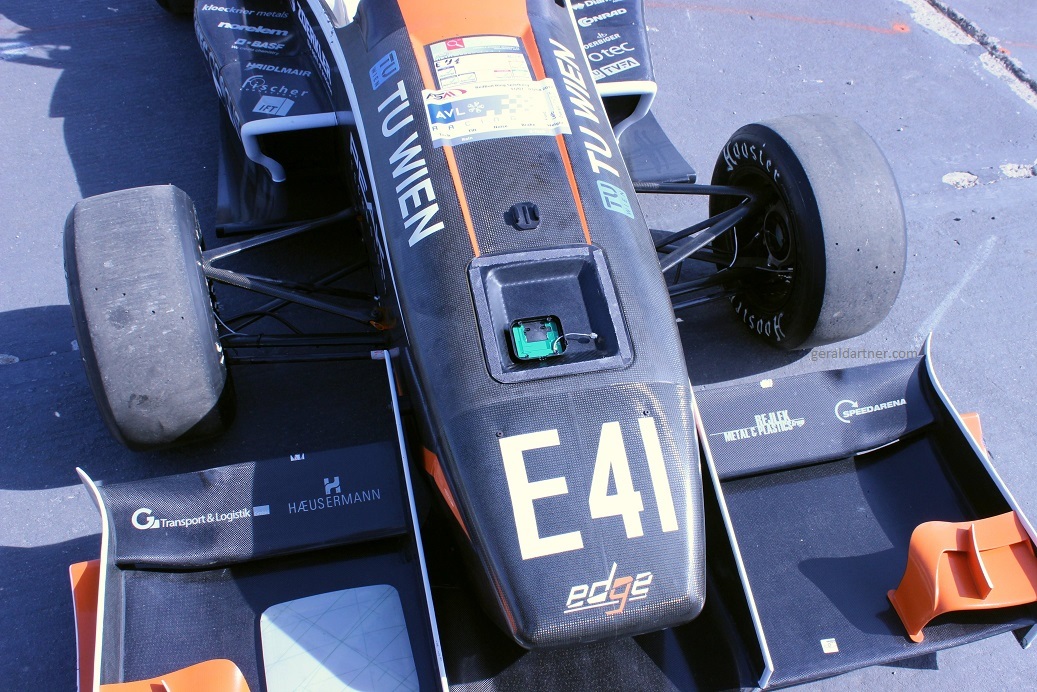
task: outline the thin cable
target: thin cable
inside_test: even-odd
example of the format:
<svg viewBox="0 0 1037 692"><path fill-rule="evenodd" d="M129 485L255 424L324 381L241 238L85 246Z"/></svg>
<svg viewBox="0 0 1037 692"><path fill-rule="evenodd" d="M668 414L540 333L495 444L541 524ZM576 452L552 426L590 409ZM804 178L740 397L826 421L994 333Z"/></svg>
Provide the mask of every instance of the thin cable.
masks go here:
<svg viewBox="0 0 1037 692"><path fill-rule="evenodd" d="M558 343L564 338L572 336L575 337L579 336L582 337L586 337L592 340L596 340L599 335L593 332L589 333L578 333L572 332L570 333L563 334L556 338L552 344L551 350L555 353Z"/></svg>

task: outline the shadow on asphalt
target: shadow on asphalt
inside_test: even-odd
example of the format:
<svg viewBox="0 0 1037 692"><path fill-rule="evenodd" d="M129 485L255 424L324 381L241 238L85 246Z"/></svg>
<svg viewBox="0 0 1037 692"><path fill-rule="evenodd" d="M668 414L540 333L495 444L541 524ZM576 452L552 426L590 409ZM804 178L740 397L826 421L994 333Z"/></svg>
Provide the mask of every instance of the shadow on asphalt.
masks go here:
<svg viewBox="0 0 1037 692"><path fill-rule="evenodd" d="M68 566L75 562L95 558L100 552L100 535L93 535L50 545L28 548L0 547L0 594L45 594L45 599L20 599L4 609L6 634L0 644L0 679L7 690L53 689L76 690L76 642L70 581ZM36 643L30 652L22 649L25 642Z"/></svg>
<svg viewBox="0 0 1037 692"><path fill-rule="evenodd" d="M62 3L17 2L3 8L3 16L28 30L17 35L18 51L6 51L3 59L62 71L50 103L50 117L64 119L65 141L83 197L135 186L171 183L183 188L196 200L203 220L213 218L215 205L217 102L202 54L197 48L191 20L169 16L154 3L138 0L112 0L102 3L78 3L73 9Z"/></svg>

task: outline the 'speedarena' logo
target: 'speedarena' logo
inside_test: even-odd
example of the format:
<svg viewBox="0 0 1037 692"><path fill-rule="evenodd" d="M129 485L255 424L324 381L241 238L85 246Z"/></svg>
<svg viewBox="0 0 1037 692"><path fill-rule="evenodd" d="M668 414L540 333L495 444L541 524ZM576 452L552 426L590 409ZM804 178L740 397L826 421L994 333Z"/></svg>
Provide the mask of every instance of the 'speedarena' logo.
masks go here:
<svg viewBox="0 0 1037 692"><path fill-rule="evenodd" d="M842 422L850 424L853 417L869 414L906 405L906 399L899 399L885 402L879 404L861 407L858 402L850 400L842 400L837 403L834 410L836 418Z"/></svg>

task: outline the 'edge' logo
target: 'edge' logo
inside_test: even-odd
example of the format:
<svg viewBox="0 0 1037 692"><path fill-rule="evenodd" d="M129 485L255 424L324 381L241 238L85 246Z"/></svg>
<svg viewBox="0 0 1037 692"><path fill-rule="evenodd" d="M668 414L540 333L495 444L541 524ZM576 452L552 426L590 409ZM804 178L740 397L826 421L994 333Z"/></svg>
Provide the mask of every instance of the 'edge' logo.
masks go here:
<svg viewBox="0 0 1037 692"><path fill-rule="evenodd" d="M653 576L652 572L637 573L636 577L626 576L616 578L617 565L614 561L609 575L606 579L588 584L576 584L570 590L564 614L609 606L616 606L611 610L604 611L604 615L619 615L623 613L628 602L646 599Z"/></svg>

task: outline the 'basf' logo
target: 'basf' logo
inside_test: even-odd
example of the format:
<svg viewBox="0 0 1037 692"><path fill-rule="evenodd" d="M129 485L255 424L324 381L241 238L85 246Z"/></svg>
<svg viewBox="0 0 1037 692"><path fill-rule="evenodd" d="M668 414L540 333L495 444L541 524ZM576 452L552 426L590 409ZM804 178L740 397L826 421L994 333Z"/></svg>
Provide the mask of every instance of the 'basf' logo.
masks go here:
<svg viewBox="0 0 1037 692"><path fill-rule="evenodd" d="M597 608L611 607L603 612L607 615L618 615L623 613L628 602L646 599L653 576L652 572L643 572L633 576L616 577L617 563L613 563L609 576L605 579L588 584L578 584L571 588L564 613L570 613Z"/></svg>

